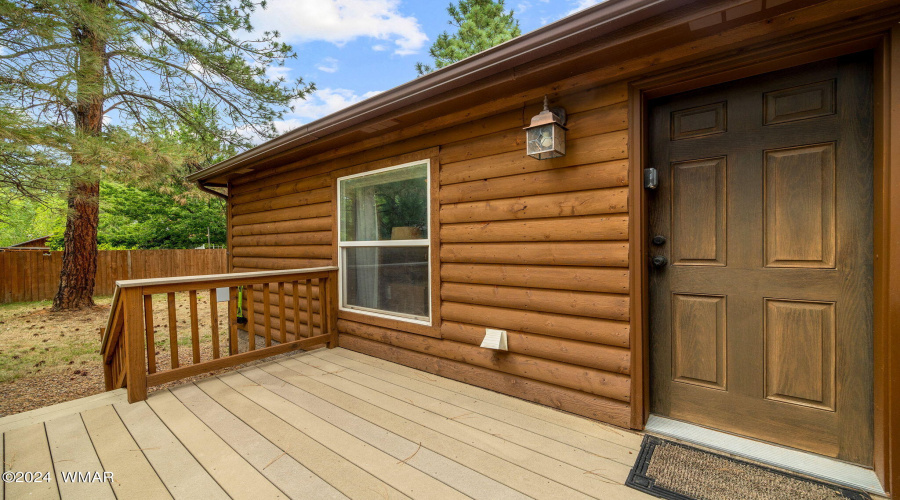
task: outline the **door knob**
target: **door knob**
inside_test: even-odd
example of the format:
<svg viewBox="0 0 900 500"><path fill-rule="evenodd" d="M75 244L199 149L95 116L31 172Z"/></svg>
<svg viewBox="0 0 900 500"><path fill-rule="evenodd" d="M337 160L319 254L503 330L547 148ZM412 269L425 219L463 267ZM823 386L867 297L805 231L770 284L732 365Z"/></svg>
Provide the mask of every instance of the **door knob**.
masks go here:
<svg viewBox="0 0 900 500"><path fill-rule="evenodd" d="M661 255L657 255L657 256L652 257L651 262L654 267L660 268L665 266L668 264L668 260L665 256Z"/></svg>
<svg viewBox="0 0 900 500"><path fill-rule="evenodd" d="M662 235L655 235L651 240L651 244L658 246L664 245L667 241L666 237Z"/></svg>

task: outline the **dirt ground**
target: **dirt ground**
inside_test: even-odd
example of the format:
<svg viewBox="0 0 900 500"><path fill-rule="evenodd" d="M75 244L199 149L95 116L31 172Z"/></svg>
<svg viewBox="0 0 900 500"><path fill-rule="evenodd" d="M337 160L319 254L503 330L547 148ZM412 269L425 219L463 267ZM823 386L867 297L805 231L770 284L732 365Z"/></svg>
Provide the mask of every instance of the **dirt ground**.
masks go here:
<svg viewBox="0 0 900 500"><path fill-rule="evenodd" d="M99 329L104 326L109 309L111 297L99 297L95 308L73 312L55 313L49 311L50 301L0 305L0 417L101 392L104 390L103 374L99 354Z"/></svg>
<svg viewBox="0 0 900 500"><path fill-rule="evenodd" d="M97 297L95 308L72 312L50 312L50 301L0 305L0 416L10 415L99 393L105 390L102 364L99 353L101 339L99 330L105 327L110 308L111 297ZM155 343L158 369L168 369L170 365L168 326L165 296L154 296ZM176 315L178 319L179 360L184 364L192 363L191 333L189 322L189 297L187 293L178 293L176 297ZM212 359L212 344L208 298L201 295L198 299L198 311L201 353L201 361ZM227 332L227 304L219 303L219 332ZM226 371L222 370L210 374L183 380L150 389L152 391L202 378ZM227 334L222 334L220 340L220 353L227 353ZM239 351L247 351L247 336L241 334ZM264 345L261 338L257 336L257 347ZM255 363L271 361L271 357Z"/></svg>

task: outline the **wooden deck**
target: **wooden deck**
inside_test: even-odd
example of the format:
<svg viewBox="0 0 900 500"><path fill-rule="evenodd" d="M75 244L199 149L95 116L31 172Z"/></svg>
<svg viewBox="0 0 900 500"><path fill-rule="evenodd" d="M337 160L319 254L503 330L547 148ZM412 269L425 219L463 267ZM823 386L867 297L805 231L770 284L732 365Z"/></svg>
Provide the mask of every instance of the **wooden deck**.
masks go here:
<svg viewBox="0 0 900 500"><path fill-rule="evenodd" d="M121 390L36 412L0 419L5 470L52 472L52 483L6 483L0 498L143 498L478 498L491 499L540 498L650 498L622 485L641 445L641 435L343 349L321 349L151 394L147 401L128 405ZM77 483L60 481L62 472L113 472L113 482Z"/></svg>

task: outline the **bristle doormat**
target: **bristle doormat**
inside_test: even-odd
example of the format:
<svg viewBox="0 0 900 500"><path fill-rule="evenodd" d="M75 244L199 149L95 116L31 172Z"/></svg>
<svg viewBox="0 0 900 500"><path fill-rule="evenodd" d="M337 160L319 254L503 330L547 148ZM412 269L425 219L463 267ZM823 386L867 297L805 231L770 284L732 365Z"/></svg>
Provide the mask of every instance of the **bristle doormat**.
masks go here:
<svg viewBox="0 0 900 500"><path fill-rule="evenodd" d="M785 500L871 500L870 496L865 493L805 478L652 436L646 435L636 462L627 479L626 485L653 496L670 500Z"/></svg>

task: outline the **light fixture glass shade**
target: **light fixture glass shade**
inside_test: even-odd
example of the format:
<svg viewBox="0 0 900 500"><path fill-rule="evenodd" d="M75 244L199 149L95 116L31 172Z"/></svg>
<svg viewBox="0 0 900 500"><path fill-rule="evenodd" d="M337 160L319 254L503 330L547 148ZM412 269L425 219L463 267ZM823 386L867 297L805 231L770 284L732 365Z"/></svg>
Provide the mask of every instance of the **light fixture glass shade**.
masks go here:
<svg viewBox="0 0 900 500"><path fill-rule="evenodd" d="M527 154L537 159L547 159L559 157L565 155L565 139L566 129L555 122L547 124L526 128Z"/></svg>
<svg viewBox="0 0 900 500"><path fill-rule="evenodd" d="M562 108L550 108L547 96L545 95L543 111L533 117L529 126L525 128L526 132L526 150L528 155L540 160L554 158L565 155L566 123L566 111Z"/></svg>

